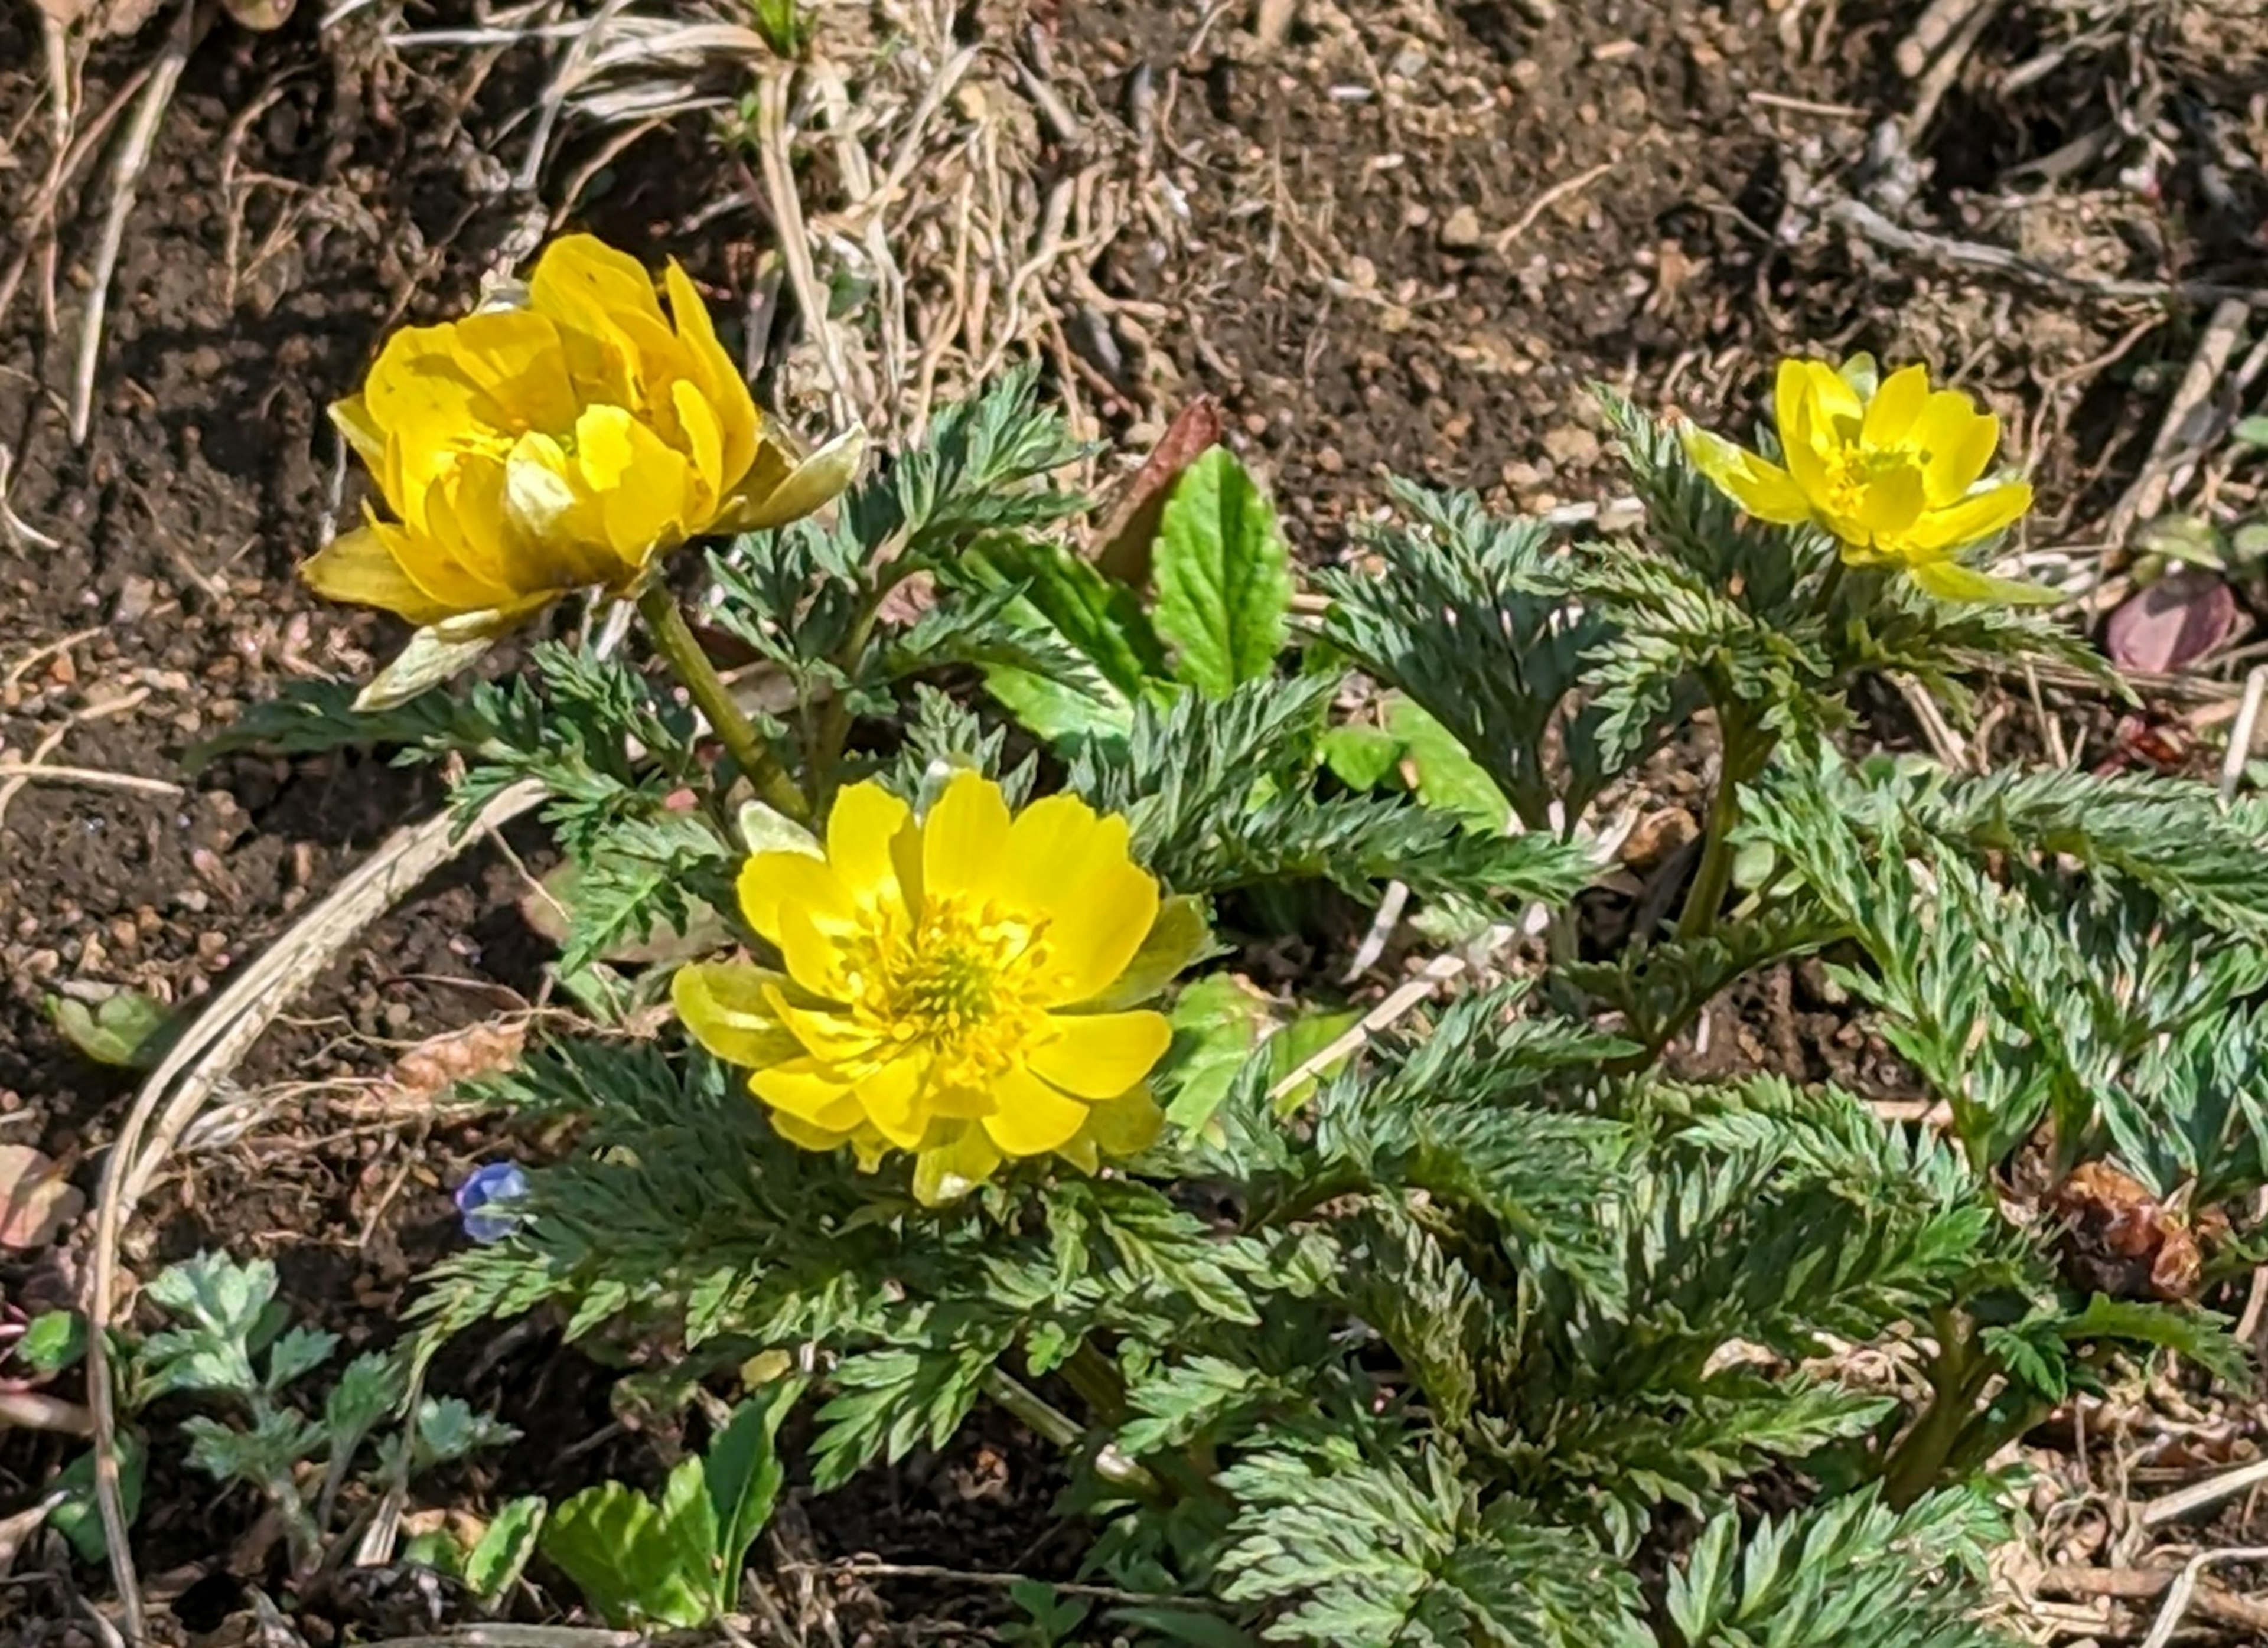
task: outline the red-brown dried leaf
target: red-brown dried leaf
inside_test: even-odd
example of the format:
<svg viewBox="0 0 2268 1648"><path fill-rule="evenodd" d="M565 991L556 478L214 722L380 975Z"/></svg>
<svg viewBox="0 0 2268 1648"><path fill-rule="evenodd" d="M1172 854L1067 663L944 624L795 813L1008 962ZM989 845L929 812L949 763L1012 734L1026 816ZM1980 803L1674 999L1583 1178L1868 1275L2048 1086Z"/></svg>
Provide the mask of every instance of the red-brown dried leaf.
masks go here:
<svg viewBox="0 0 2268 1648"><path fill-rule="evenodd" d="M2104 1161L2083 1163L2049 1196L2049 1209L2066 1223L2063 1258L2073 1280L2114 1297L2180 1301L2194 1298L2203 1280L2203 1252L2191 1221L2179 1209L2158 1201L2141 1182Z"/></svg>
<svg viewBox="0 0 2268 1648"><path fill-rule="evenodd" d="M1137 588L1147 584L1151 553L1173 485L1189 466L1221 440L1224 427L1218 400L1203 394L1182 407L1141 467L1112 502L1103 526L1095 536L1094 563L1106 575Z"/></svg>

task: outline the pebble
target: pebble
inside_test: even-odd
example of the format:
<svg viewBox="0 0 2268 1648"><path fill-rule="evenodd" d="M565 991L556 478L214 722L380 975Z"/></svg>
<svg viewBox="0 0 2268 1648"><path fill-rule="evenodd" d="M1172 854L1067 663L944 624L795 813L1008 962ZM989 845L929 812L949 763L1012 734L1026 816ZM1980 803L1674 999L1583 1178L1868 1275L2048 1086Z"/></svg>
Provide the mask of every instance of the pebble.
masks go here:
<svg viewBox="0 0 2268 1648"><path fill-rule="evenodd" d="M1454 252L1477 251L1484 243L1478 211L1470 205L1461 205L1455 209L1443 223L1439 232L1440 242L1443 248Z"/></svg>

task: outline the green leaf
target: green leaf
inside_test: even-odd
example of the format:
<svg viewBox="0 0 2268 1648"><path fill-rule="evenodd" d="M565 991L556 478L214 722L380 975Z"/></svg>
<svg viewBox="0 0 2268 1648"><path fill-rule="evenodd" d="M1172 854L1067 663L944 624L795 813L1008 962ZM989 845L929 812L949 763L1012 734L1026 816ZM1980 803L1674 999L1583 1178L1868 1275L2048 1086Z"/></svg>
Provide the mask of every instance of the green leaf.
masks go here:
<svg viewBox="0 0 2268 1648"><path fill-rule="evenodd" d="M58 1029L83 1056L99 1063L122 1069L147 1070L154 1066L170 1041L174 1026L172 1012L152 997L133 990L120 990L92 1008L73 997L50 997L47 1007Z"/></svg>
<svg viewBox="0 0 2268 1648"><path fill-rule="evenodd" d="M417 629L403 650L358 695L353 707L361 713L392 710L470 668L493 644L493 637L476 635L453 637L438 626ZM495 614L470 615L494 618Z"/></svg>
<svg viewBox="0 0 2268 1648"><path fill-rule="evenodd" d="M501 1506L477 1543L462 1557L461 1577L476 1595L491 1605L516 1582L537 1549L548 1507L541 1495L514 1498Z"/></svg>
<svg viewBox="0 0 2268 1648"><path fill-rule="evenodd" d="M91 1449L73 1460L55 1479L55 1486L67 1495L48 1513L48 1525L63 1535L81 1560L92 1564L106 1561L109 1548L94 1490L94 1454ZM130 1529L139 1514L148 1453L137 1432L122 1429L117 1435L120 1496L126 1526Z"/></svg>
<svg viewBox="0 0 2268 1648"><path fill-rule="evenodd" d="M1319 754L1329 770L1351 790L1366 791L1379 787L1395 772L1403 753L1403 740L1390 731L1366 725L1349 723L1332 727L1320 740Z"/></svg>
<svg viewBox="0 0 2268 1648"><path fill-rule="evenodd" d="M1153 621L1159 634L1177 650L1175 677L1215 697L1225 697L1240 684L1268 678L1285 642L1292 591L1289 556L1270 504L1231 452L1216 446L1193 463L1178 480L1163 515L1152 563L1158 594Z"/></svg>
<svg viewBox="0 0 2268 1648"><path fill-rule="evenodd" d="M2256 415L2240 420L2232 430L2232 435L2236 440L2256 447L2268 448L2268 416Z"/></svg>
<svg viewBox="0 0 2268 1648"><path fill-rule="evenodd" d="M275 1341L268 1351L268 1367L263 1384L271 1395L295 1379L326 1362L338 1344L338 1335L327 1331L296 1326Z"/></svg>
<svg viewBox="0 0 2268 1648"><path fill-rule="evenodd" d="M1190 1134L1203 1130L1228 1093L1241 1066L1257 1043L1266 1006L1227 973L1215 973L1196 981L1182 991L1169 1017L1174 1037L1161 1073L1171 1087L1166 1115L1169 1123Z"/></svg>
<svg viewBox="0 0 2268 1648"><path fill-rule="evenodd" d="M787 1379L766 1387L743 1403L712 1442L706 1461L706 1488L712 1507L716 1535L714 1553L719 1565L720 1606L725 1613L736 1610L746 1555L771 1515L784 1477L784 1466L775 1446L779 1425L803 1393L803 1380Z"/></svg>
<svg viewBox="0 0 2268 1648"><path fill-rule="evenodd" d="M1107 578L1090 563L1054 541L1005 537L987 541L964 555L949 575L982 588L1021 590L1002 612L1008 622L1058 635L1093 671L1092 679L1074 683L1005 663L983 666L987 688L1032 731L1051 740L1099 733L1123 734L1132 705L1167 676L1164 651L1132 591Z"/></svg>
<svg viewBox="0 0 2268 1648"><path fill-rule="evenodd" d="M1409 698L1395 694L1388 700L1388 724L1393 734L1403 743L1406 759L1416 768L1418 795L1425 805L1454 813L1484 832L1501 835L1507 828L1512 814L1511 805L1499 788L1442 723Z"/></svg>
<svg viewBox="0 0 2268 1648"><path fill-rule="evenodd" d="M628 1628L649 1623L690 1630L716 1617L711 1561L716 1541L715 1519L699 1460L686 1460L670 1475L660 1506L626 1485L613 1481L578 1494L557 1508L541 1530L539 1543L542 1552L576 1583L585 1598L610 1624Z"/></svg>
<svg viewBox="0 0 2268 1648"><path fill-rule="evenodd" d="M76 1364L85 1354L87 1334L85 1318L73 1310L48 1311L32 1319L13 1349L16 1360L34 1377L48 1378Z"/></svg>
<svg viewBox="0 0 2268 1648"><path fill-rule="evenodd" d="M1309 1058L1320 1053L1362 1018L1361 1009L1306 1014L1285 1025L1267 1041L1270 1088L1286 1079ZM1344 1066L1345 1055L1314 1071L1276 1100L1278 1115L1288 1115L1298 1110L1319 1082Z"/></svg>

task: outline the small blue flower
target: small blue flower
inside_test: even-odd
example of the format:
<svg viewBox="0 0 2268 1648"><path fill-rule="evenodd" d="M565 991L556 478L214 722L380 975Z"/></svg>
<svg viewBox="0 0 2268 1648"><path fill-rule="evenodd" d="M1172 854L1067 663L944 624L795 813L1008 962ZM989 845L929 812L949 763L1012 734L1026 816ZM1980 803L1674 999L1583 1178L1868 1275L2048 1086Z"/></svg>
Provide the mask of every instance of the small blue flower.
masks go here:
<svg viewBox="0 0 2268 1648"><path fill-rule="evenodd" d="M516 1163L495 1162L480 1166L456 1189L453 1199L462 1217L462 1226L467 1236L475 1242L488 1243L502 1240L514 1230L523 1216L502 1206L524 1197L529 1188L526 1174Z"/></svg>

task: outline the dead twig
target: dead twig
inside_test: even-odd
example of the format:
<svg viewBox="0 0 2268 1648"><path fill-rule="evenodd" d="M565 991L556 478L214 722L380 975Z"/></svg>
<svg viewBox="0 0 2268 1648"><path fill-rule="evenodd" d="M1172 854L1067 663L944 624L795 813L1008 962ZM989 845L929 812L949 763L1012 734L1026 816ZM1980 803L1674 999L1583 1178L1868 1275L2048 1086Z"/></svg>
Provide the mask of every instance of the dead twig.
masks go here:
<svg viewBox="0 0 2268 1648"><path fill-rule="evenodd" d="M1500 256L1538 220L1543 213L1558 202L1583 190L1614 170L1617 163L1607 160L1543 190L1511 225L1495 238L1495 249Z"/></svg>
<svg viewBox="0 0 2268 1648"><path fill-rule="evenodd" d="M2251 312L2246 302L2232 298L2217 303L2164 415L2144 464L2108 518L2104 534L2113 544L2124 544L2134 525L2161 514L2176 484L2177 469L2191 464L2211 438L2216 423L2213 394L2247 325Z"/></svg>
<svg viewBox="0 0 2268 1648"><path fill-rule="evenodd" d="M182 786L173 782L76 766L48 764L0 758L0 778L53 783L90 788L110 788L174 798L186 793Z"/></svg>
<svg viewBox="0 0 2268 1648"><path fill-rule="evenodd" d="M2038 1575L2033 1587L2039 1595L2055 1600L2145 1601L2165 1595L2177 1583L2180 1571L2063 1565L2049 1568ZM2268 1602L2213 1587L2198 1587L2191 1603L2198 1614L2218 1622L2258 1631L2268 1630Z"/></svg>
<svg viewBox="0 0 2268 1648"><path fill-rule="evenodd" d="M1968 14L1920 76L1913 106L1904 118L1903 129L1909 145L1919 143L1948 92L1951 90L1983 33L1999 10L2002 0L1952 0L1955 9L1968 9ZM1931 14L1946 9L1945 0L1940 0ZM1930 21L1930 14L1925 14L1924 23Z"/></svg>
<svg viewBox="0 0 2268 1648"><path fill-rule="evenodd" d="M2193 1602L2202 1601L2199 1593L2202 1577L2209 1567L2224 1563L2268 1559L2268 1547L2238 1547L2203 1552L2191 1558L2169 1588L2163 1606L2148 1636L2144 1640L2143 1648L2166 1648ZM2252 1603L2260 1612L2252 1622L2257 1625L2268 1617L2268 1604ZM2227 1596L2226 1600L2249 1600Z"/></svg>
<svg viewBox="0 0 2268 1648"><path fill-rule="evenodd" d="M287 1002L333 961L343 946L402 894L482 835L533 808L545 793L541 785L524 782L499 793L462 833L447 812L397 832L215 999L186 1032L138 1092L105 1161L98 1193L85 1309L88 1320L87 1384L94 1425L95 1485L114 1580L130 1641L146 1641L148 1633L120 1490L115 1407L107 1344L120 1277L120 1245L126 1221L185 1128ZM503 1638L489 1638L492 1648L504 1648Z"/></svg>
<svg viewBox="0 0 2268 1648"><path fill-rule="evenodd" d="M212 19L205 0L186 0L129 124L112 175L111 195L92 265L70 402L69 428L73 445L83 445L87 436L108 293L140 179L151 158L159 128L191 53Z"/></svg>
<svg viewBox="0 0 2268 1648"><path fill-rule="evenodd" d="M2229 735L2220 780L2219 798L2224 807L2232 803L2250 757L2264 697L2268 695L2268 665L2258 665L2247 674L2243 695ZM2248 1306L2247 1317L2257 1319L2258 1309Z"/></svg>
<svg viewBox="0 0 2268 1648"><path fill-rule="evenodd" d="M2268 1482L2268 1460L2242 1465L2142 1504L2136 1510L2134 1519L2139 1527L2154 1527L2177 1520L2240 1494L2258 1483Z"/></svg>
<svg viewBox="0 0 2268 1648"><path fill-rule="evenodd" d="M2004 248L1898 226L1865 202L1845 198L1827 208L1824 217L1867 239L1904 255L1927 258L1948 265L2003 276L2067 297L2105 302L2212 303L2234 300L2256 307L2268 307L2268 290L2198 281L2163 282L2084 277L2040 263Z"/></svg>

